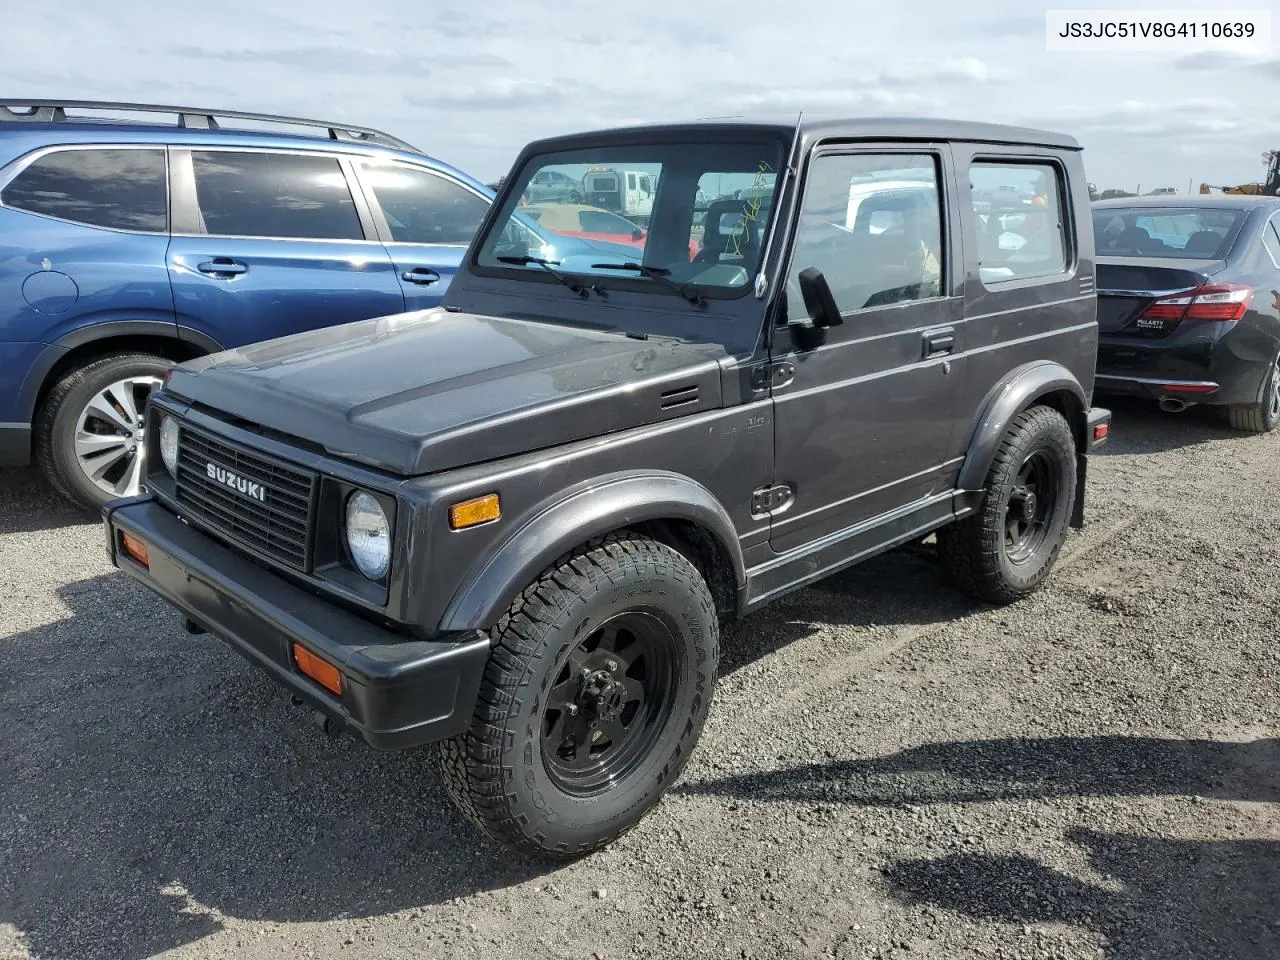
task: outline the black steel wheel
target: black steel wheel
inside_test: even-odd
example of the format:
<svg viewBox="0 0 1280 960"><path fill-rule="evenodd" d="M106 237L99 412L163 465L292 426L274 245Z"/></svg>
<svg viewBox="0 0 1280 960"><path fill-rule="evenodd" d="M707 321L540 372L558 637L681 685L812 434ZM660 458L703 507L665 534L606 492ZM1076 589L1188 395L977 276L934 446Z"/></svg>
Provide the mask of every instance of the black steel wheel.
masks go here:
<svg viewBox="0 0 1280 960"><path fill-rule="evenodd" d="M1005 514L1005 552L1010 563L1024 564L1034 557L1052 531L1055 508L1058 502L1059 471L1048 451L1041 449L1032 452L1023 462L1016 475Z"/></svg>
<svg viewBox="0 0 1280 960"><path fill-rule="evenodd" d="M594 795L626 776L650 752L661 727L660 723L674 694L675 665L682 655L675 631L659 611L631 610L609 619L568 652L557 674L542 713L542 758L549 775L567 793L582 796Z"/></svg>
<svg viewBox="0 0 1280 960"><path fill-rule="evenodd" d="M1033 406L1017 417L1004 436L988 472L984 498L978 511L937 531L938 551L949 579L964 592L976 598L999 604L1011 603L1033 592L1048 576L1065 541L1076 488L1076 446L1069 424L1057 410L1044 406Z"/></svg>
<svg viewBox="0 0 1280 960"><path fill-rule="evenodd" d="M713 692L718 658L719 617L708 586L697 568L674 547L626 532L589 543L552 566L522 592L492 632L494 645L469 731L438 746L445 787L460 810L494 840L517 851L555 862L573 859L606 844L638 823L679 775L698 741Z"/></svg>

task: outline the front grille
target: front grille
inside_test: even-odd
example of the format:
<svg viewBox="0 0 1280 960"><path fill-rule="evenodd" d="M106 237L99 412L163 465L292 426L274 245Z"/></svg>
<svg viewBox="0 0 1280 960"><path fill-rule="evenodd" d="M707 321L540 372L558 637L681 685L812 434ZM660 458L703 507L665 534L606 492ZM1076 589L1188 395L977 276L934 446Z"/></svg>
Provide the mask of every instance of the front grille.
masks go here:
<svg viewBox="0 0 1280 960"><path fill-rule="evenodd" d="M310 563L310 526L316 475L281 463L232 444L184 423L180 432L176 497L191 519L215 532L295 569L306 571Z"/></svg>

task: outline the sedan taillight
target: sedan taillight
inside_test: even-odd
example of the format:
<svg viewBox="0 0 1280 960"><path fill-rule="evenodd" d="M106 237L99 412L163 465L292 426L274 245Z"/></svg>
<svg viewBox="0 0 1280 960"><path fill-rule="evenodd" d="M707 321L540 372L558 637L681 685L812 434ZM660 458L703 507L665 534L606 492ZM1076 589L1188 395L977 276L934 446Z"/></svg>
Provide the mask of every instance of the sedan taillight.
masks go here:
<svg viewBox="0 0 1280 960"><path fill-rule="evenodd" d="M1254 289L1248 285L1229 283L1207 283L1187 293L1155 300L1150 303L1138 318L1140 327L1142 321L1180 321L1185 320L1234 322L1243 318L1248 309L1254 294Z"/></svg>

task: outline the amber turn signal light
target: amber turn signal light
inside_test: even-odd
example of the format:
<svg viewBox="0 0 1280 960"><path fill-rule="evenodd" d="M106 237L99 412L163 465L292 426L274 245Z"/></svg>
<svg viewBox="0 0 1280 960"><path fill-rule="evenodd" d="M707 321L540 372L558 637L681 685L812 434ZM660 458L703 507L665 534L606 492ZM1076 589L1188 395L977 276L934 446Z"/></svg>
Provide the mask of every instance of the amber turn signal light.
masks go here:
<svg viewBox="0 0 1280 960"><path fill-rule="evenodd" d="M315 682L335 695L340 696L342 689L342 675L335 666L310 651L299 643L294 642L292 650L295 662L302 673Z"/></svg>
<svg viewBox="0 0 1280 960"><path fill-rule="evenodd" d="M500 501L497 494L490 494L485 496L466 501L453 505L450 509L450 525L453 530L461 529L500 519Z"/></svg>
<svg viewBox="0 0 1280 960"><path fill-rule="evenodd" d="M121 532L121 547L125 554L144 567L149 568L149 558L148 549L145 543L127 532Z"/></svg>

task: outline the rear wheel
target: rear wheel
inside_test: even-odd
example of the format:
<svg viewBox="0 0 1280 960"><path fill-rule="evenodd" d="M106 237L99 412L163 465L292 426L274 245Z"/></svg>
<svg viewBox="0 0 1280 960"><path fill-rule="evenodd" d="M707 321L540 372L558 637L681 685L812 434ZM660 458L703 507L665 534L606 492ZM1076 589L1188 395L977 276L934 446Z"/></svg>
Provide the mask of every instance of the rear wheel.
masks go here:
<svg viewBox="0 0 1280 960"><path fill-rule="evenodd" d="M951 580L963 593L997 604L1011 603L1033 592L1049 574L1066 539L1076 484L1076 449L1070 427L1058 410L1036 405L1018 416L1004 437L988 473L983 504L974 514L938 530L938 553Z"/></svg>
<svg viewBox="0 0 1280 960"><path fill-rule="evenodd" d="M63 497L94 511L110 500L139 493L143 474L143 418L148 397L172 362L154 354L131 353L107 355L67 374L51 389L37 416L35 434L35 457L52 485Z"/></svg>
<svg viewBox="0 0 1280 960"><path fill-rule="evenodd" d="M1272 432L1280 422L1280 355L1269 366L1260 388L1260 399L1253 404L1235 405L1228 407L1228 416L1231 427L1237 430L1258 433Z"/></svg>
<svg viewBox="0 0 1280 960"><path fill-rule="evenodd" d="M681 772L699 737L714 687L718 650L718 617L709 589L696 568L679 551L638 535L619 535L591 543L559 562L522 593L493 633L495 643L469 733L439 745L441 765L447 790L463 813L498 843L543 859L566 860L588 853L630 829L653 807Z"/></svg>

